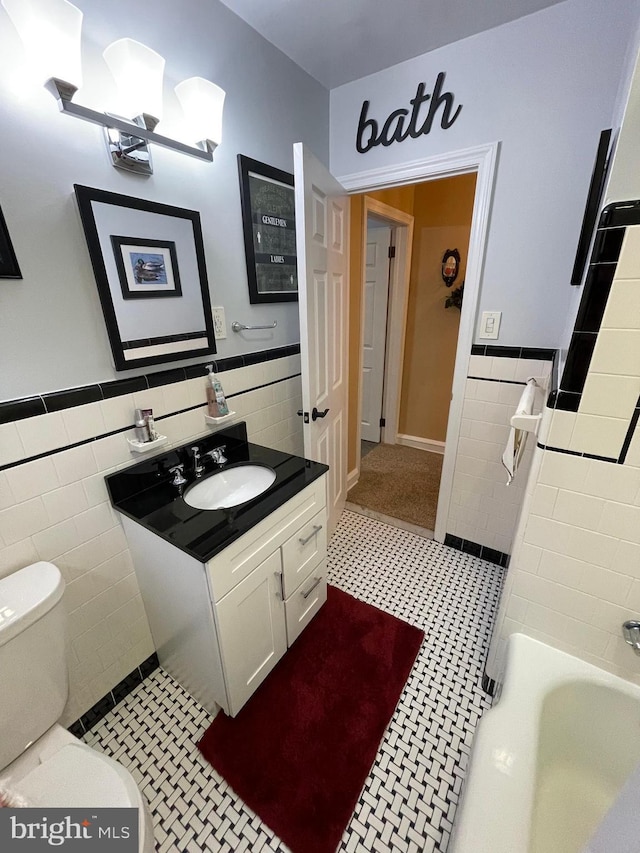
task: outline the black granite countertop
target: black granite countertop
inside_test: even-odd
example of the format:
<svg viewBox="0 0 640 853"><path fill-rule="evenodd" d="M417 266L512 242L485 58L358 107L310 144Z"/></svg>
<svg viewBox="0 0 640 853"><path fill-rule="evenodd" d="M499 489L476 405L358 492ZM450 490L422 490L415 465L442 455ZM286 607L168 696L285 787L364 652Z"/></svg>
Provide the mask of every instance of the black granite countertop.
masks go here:
<svg viewBox="0 0 640 853"><path fill-rule="evenodd" d="M112 504L115 509L172 543L201 562L206 562L327 471L327 465L247 442L246 423L241 422L181 447L150 458L105 478ZM221 469L203 454L225 444L226 468L249 463L265 465L277 474L273 486L257 497L232 509L202 510L189 506L172 483L173 476L168 469L183 463L186 480L183 493L195 482L192 446L198 446L206 466L203 479Z"/></svg>

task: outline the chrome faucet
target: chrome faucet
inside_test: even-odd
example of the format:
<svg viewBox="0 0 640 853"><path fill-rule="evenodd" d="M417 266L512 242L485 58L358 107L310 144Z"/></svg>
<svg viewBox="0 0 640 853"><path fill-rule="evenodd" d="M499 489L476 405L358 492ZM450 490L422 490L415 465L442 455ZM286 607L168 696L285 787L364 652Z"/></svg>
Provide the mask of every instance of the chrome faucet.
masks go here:
<svg viewBox="0 0 640 853"><path fill-rule="evenodd" d="M201 478L204 471L204 464L202 463L200 454L199 447L195 446L191 448L193 453L194 473L196 478Z"/></svg>
<svg viewBox="0 0 640 853"><path fill-rule="evenodd" d="M187 479L183 475L184 464L179 464L169 469L169 472L175 474L171 484L177 488L180 495L182 492L183 486L187 483Z"/></svg>
<svg viewBox="0 0 640 853"><path fill-rule="evenodd" d="M223 452L226 450L226 445L221 445L221 446L210 451L207 455L209 455L215 463L221 466L225 464L228 461Z"/></svg>
<svg viewBox="0 0 640 853"><path fill-rule="evenodd" d="M623 636L625 640L633 649L636 654L640 656L640 622L632 620L630 620L623 623Z"/></svg>

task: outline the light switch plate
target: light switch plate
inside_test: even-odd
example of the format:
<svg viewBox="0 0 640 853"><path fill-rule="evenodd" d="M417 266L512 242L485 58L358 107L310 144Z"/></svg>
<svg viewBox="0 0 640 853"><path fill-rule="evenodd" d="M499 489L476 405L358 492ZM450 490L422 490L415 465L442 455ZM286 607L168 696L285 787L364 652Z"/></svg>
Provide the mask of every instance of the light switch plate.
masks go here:
<svg viewBox="0 0 640 853"><path fill-rule="evenodd" d="M480 328L478 337L482 339L497 339L498 337L501 318L501 311L487 311L482 313Z"/></svg>
<svg viewBox="0 0 640 853"><path fill-rule="evenodd" d="M227 338L225 314L224 307L213 307L212 312L214 329L214 333L216 340Z"/></svg>

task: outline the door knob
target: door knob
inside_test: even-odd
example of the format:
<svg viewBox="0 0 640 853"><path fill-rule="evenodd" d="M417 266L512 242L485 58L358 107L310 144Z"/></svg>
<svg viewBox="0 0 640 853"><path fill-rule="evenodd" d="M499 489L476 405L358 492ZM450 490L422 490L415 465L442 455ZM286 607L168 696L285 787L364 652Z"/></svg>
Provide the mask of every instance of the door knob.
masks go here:
<svg viewBox="0 0 640 853"><path fill-rule="evenodd" d="M326 408L323 412L318 411L315 405L312 411L312 419L314 422L319 418L324 418L328 413L330 408Z"/></svg>

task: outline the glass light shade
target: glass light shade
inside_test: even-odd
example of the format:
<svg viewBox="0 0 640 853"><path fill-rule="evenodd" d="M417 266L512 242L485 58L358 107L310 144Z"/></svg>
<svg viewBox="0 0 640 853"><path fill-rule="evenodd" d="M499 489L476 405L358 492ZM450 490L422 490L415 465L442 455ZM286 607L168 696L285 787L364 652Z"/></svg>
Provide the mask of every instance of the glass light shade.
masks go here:
<svg viewBox="0 0 640 853"><path fill-rule="evenodd" d="M81 33L83 13L67 0L2 0L2 5L5 9L24 43L30 63L36 75L44 82L52 78L60 80L79 88L82 82L81 61Z"/></svg>
<svg viewBox="0 0 640 853"><path fill-rule="evenodd" d="M116 82L118 90L118 104L117 111L124 117L133 119L144 114L148 114L158 120L162 117L164 58L150 48L141 43L129 38L124 38L114 42L104 50L103 56Z"/></svg>
<svg viewBox="0 0 640 853"><path fill-rule="evenodd" d="M222 117L225 94L224 90L215 84L201 77L193 77L179 83L175 88L175 92L182 107L188 127L189 137L196 142L210 141L214 146L220 144L222 136Z"/></svg>

